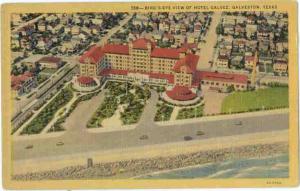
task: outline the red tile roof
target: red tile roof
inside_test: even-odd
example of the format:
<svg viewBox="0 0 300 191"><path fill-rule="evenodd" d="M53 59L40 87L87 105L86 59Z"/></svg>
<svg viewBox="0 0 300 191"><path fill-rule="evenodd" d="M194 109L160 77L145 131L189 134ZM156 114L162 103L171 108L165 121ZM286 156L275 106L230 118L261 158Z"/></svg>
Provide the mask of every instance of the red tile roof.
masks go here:
<svg viewBox="0 0 300 191"><path fill-rule="evenodd" d="M201 80L209 80L214 81L229 82L238 83L247 84L248 80L248 79L247 75L237 74L222 73L216 72L198 71L197 74L198 79Z"/></svg>
<svg viewBox="0 0 300 191"><path fill-rule="evenodd" d="M165 79L169 81L167 82L173 84L174 82L174 76L171 74L167 74L153 73L148 73L150 77L150 78L159 79Z"/></svg>
<svg viewBox="0 0 300 191"><path fill-rule="evenodd" d="M181 46L188 49L192 49L197 48L197 44L195 43L186 43Z"/></svg>
<svg viewBox="0 0 300 191"><path fill-rule="evenodd" d="M23 74L16 76L12 75L11 78L11 87L13 90L17 90L20 89L23 83L33 76L33 74L32 73L27 71L28 72L26 72Z"/></svg>
<svg viewBox="0 0 300 191"><path fill-rule="evenodd" d="M162 58L178 59L179 57L179 51L177 49L165 48L154 48L151 54L151 57Z"/></svg>
<svg viewBox="0 0 300 191"><path fill-rule="evenodd" d="M61 62L61 58L56 57L52 57L50 56L48 57L42 57L42 58L37 61L39 62L43 62L52 63L59 64L57 63Z"/></svg>
<svg viewBox="0 0 300 191"><path fill-rule="evenodd" d="M183 58L182 58L176 62L173 68L174 71L179 72L180 72L181 67L184 66L186 67L187 71L187 73L192 73L196 71L197 65L199 58L199 56L192 54L188 54Z"/></svg>
<svg viewBox="0 0 300 191"><path fill-rule="evenodd" d="M221 60L225 60L228 61L228 57L225 55L219 55L217 59Z"/></svg>
<svg viewBox="0 0 300 191"><path fill-rule="evenodd" d="M104 56L104 52L102 51L101 47L95 45L93 46L86 52L80 57L79 62L82 63L86 63L86 60L89 59L89 62L93 64L95 64L99 62L103 57Z"/></svg>
<svg viewBox="0 0 300 191"><path fill-rule="evenodd" d="M148 39L144 38L139 38L141 39L138 39L132 42L133 48L140 49L148 49L147 46L148 42L149 43L151 44L151 48L154 48L155 47L155 43Z"/></svg>
<svg viewBox="0 0 300 191"><path fill-rule="evenodd" d="M113 54L118 54L129 55L129 49L128 45L112 44L106 44L103 48L103 52Z"/></svg>
<svg viewBox="0 0 300 191"><path fill-rule="evenodd" d="M91 77L85 76L81 76L77 78L77 81L81 84L86 84L84 85L91 84L95 83L95 80Z"/></svg>
<svg viewBox="0 0 300 191"><path fill-rule="evenodd" d="M94 64L98 62L106 54L104 53L129 55L129 46L127 45L115 44L107 44L102 48L95 45L91 47L88 51L83 54L79 60L81 63L85 63L85 61L88 57L90 59L90 63ZM147 43L151 43L152 48L151 57L158 58L160 58L179 59L179 54L182 52L186 52L188 48L193 48L195 44L186 44L185 46L178 49L170 48L155 48L155 43L147 39L143 38L137 40L133 41L133 47L135 48L139 48L143 49L147 48Z"/></svg>
<svg viewBox="0 0 300 191"><path fill-rule="evenodd" d="M166 91L167 96L174 100L183 101L191 100L195 98L196 96L196 94L192 92L189 88L184 86L180 86L176 85L172 90L168 91Z"/></svg>
<svg viewBox="0 0 300 191"><path fill-rule="evenodd" d="M245 61L254 61L255 57L253 56L245 56Z"/></svg>

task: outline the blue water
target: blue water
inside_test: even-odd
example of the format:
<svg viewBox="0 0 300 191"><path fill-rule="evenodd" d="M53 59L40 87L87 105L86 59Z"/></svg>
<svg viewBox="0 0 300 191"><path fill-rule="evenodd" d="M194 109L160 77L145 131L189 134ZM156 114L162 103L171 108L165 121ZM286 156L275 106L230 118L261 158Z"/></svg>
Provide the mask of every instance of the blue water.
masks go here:
<svg viewBox="0 0 300 191"><path fill-rule="evenodd" d="M158 173L154 173L150 175L146 175L138 178L141 179L181 179L204 178L287 178L289 173L288 164L289 160L288 158L288 154L279 155L270 157L259 158L243 159L221 162L204 164L199 166L191 167L164 172Z"/></svg>

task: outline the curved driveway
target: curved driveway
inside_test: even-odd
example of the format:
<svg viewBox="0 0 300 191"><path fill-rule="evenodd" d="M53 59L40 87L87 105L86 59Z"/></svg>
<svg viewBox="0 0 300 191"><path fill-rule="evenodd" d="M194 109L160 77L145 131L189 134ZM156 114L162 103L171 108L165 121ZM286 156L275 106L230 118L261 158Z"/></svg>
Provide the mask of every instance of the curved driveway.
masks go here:
<svg viewBox="0 0 300 191"><path fill-rule="evenodd" d="M176 142L182 142L184 136L191 136L195 139L204 139L216 137L237 135L241 134L282 130L288 128L288 113L280 114L273 114L261 116L237 118L228 120L208 121L197 122L186 124L181 124L169 126L162 126L156 125L153 121L156 110L155 106L158 99L157 92L152 92L151 96L141 118L140 122L135 129L120 131L93 133L87 132L85 128L86 121L76 119L77 123L72 125L77 128L69 129L59 137L55 137L42 139L14 141L13 154L14 160L18 160L36 158L47 158L47 157L95 151L103 151L148 145ZM103 97L101 92L98 96L77 107L71 115L76 115L75 118L81 118L82 115L86 115L90 112L94 112ZM205 135L201 136L195 136L198 130L204 131ZM146 140L140 140L140 136L146 134L150 138ZM31 149L24 149L29 143L35 146ZM64 146L55 146L58 141L64 142ZM236 121L242 121L244 124L240 126L235 124ZM86 107L86 112L82 112L82 107ZM67 121L65 123L71 125L72 121ZM95 99L98 104L95 104Z"/></svg>

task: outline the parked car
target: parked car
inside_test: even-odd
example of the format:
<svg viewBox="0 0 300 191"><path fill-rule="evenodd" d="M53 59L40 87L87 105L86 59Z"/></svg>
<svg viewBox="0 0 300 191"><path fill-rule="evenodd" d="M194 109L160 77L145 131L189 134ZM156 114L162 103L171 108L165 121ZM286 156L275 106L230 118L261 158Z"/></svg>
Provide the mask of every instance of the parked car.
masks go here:
<svg viewBox="0 0 300 191"><path fill-rule="evenodd" d="M187 141L189 141L193 139L191 136L184 136L184 140Z"/></svg>
<svg viewBox="0 0 300 191"><path fill-rule="evenodd" d="M236 124L234 125L242 125L242 121L238 121L234 123Z"/></svg>
<svg viewBox="0 0 300 191"><path fill-rule="evenodd" d="M65 144L63 142L59 142L55 144L58 146L61 146Z"/></svg>
<svg viewBox="0 0 300 191"><path fill-rule="evenodd" d="M142 135L140 138L140 140L147 140L149 138L148 135Z"/></svg>
<svg viewBox="0 0 300 191"><path fill-rule="evenodd" d="M24 148L27 149L32 149L33 147L33 145L28 145Z"/></svg>
<svg viewBox="0 0 300 191"><path fill-rule="evenodd" d="M196 136L200 136L206 134L202 131L200 130L199 131L198 130L196 134L198 135Z"/></svg>

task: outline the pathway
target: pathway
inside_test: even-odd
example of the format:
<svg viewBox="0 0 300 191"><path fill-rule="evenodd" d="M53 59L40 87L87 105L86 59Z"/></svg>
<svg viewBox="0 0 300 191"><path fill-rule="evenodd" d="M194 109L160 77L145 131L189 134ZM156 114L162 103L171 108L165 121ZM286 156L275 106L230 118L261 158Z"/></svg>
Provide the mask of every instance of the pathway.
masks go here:
<svg viewBox="0 0 300 191"><path fill-rule="evenodd" d="M85 133L86 131L86 125L88 121L92 116L93 114L101 104L104 101L105 95L106 90L102 90L98 95L94 97L89 100L82 102L80 102L74 110L66 120L64 124L62 125L64 126L66 130L66 134L80 131L81 133Z"/></svg>
<svg viewBox="0 0 300 191"><path fill-rule="evenodd" d="M157 104L159 96L157 92L153 90L151 90L151 96L147 102L141 117L138 123L138 127L143 128L150 128L154 126L154 120L157 109Z"/></svg>
<svg viewBox="0 0 300 191"><path fill-rule="evenodd" d="M117 127L121 129L122 125L121 116L122 105L119 105L117 109L113 115L113 116L110 117L103 120L101 124L103 128L117 128Z"/></svg>
<svg viewBox="0 0 300 191"><path fill-rule="evenodd" d="M61 108L56 112L54 117L53 118L41 132L40 134L44 134L48 133L48 132L53 126L58 119L67 113L70 109L72 105L78 98L78 95L77 97L76 92L73 92L73 96L72 98L65 106Z"/></svg>
<svg viewBox="0 0 300 191"><path fill-rule="evenodd" d="M207 33L204 39L207 42L201 44L200 52L198 52L198 54L200 57L197 67L197 69L209 69L211 66L209 62L213 60L214 52L214 47L217 41L218 36L216 33L216 28L221 18L221 12L214 12L214 13L212 16L212 21Z"/></svg>
<svg viewBox="0 0 300 191"><path fill-rule="evenodd" d="M24 27L32 24L44 17L47 17L47 14L43 14L37 17L22 24L13 29L12 34L15 33L20 29Z"/></svg>
<svg viewBox="0 0 300 191"><path fill-rule="evenodd" d="M119 23L119 25L118 25L113 28L102 38L101 39L97 44L100 46L102 46L107 43L108 39L110 39L112 35L113 35L118 31L126 24L127 24L130 19L132 18L133 14L128 14L130 15L127 15L125 19L121 20Z"/></svg>
<svg viewBox="0 0 300 191"><path fill-rule="evenodd" d="M170 118L170 121L175 121L178 115L179 111L181 108L177 106L174 106L174 108Z"/></svg>

